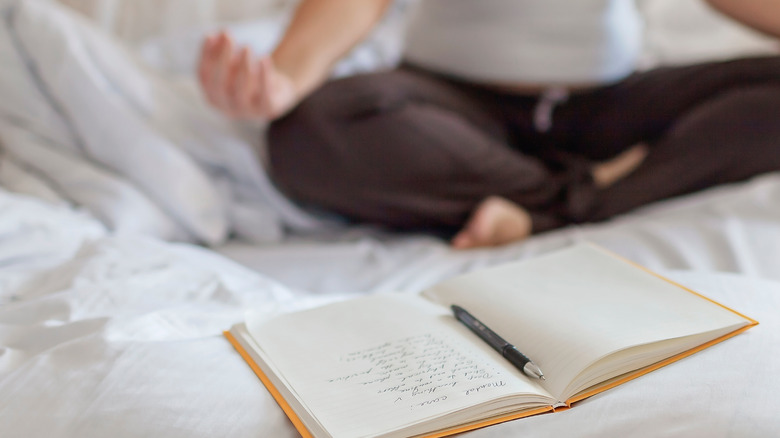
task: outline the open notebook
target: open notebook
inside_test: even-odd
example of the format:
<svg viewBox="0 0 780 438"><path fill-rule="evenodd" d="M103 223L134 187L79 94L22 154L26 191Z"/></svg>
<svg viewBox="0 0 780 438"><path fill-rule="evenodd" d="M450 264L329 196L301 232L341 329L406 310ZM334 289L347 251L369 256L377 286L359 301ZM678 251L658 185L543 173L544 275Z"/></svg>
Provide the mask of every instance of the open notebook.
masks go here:
<svg viewBox="0 0 780 438"><path fill-rule="evenodd" d="M620 384L747 330L757 322L592 245L579 245L559 252L450 279L416 295L396 294L376 295L267 319L251 317L225 334L247 361L304 436L325 437L371 437L444 436L505 421L570 407L573 403ZM463 307L533 360L544 371L547 381L530 379L454 318L449 308L453 303Z"/></svg>

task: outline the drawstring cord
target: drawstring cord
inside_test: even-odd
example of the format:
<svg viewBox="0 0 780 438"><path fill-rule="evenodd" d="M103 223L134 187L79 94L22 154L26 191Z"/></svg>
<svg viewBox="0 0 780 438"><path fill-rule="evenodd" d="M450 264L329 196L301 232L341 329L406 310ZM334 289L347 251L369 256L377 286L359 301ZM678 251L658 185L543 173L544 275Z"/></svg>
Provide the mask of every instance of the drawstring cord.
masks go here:
<svg viewBox="0 0 780 438"><path fill-rule="evenodd" d="M570 96L569 91L563 87L550 87L542 93L534 110L534 115L533 120L536 131L540 133L546 133L550 131L553 126L553 115L556 107L568 101Z"/></svg>

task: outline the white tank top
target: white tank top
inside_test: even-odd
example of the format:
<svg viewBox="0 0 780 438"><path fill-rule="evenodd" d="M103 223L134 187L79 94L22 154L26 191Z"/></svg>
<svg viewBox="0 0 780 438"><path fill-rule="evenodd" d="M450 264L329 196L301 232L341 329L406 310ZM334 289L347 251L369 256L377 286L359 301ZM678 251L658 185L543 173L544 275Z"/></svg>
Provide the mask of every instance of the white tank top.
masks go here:
<svg viewBox="0 0 780 438"><path fill-rule="evenodd" d="M601 84L618 81L634 71L641 49L641 18L633 0L420 0L410 22L406 37L405 60L425 68L477 82L504 84L521 83L539 85L584 85Z"/></svg>

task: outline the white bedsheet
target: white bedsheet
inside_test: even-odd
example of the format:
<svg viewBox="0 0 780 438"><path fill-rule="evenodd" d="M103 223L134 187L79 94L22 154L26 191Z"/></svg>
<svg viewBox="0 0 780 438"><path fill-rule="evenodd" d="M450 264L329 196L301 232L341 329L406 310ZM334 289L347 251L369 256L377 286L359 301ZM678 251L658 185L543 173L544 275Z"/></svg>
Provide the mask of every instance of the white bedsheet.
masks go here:
<svg viewBox="0 0 780 438"><path fill-rule="evenodd" d="M147 436L184 437L293 437L298 435L246 364L219 334L250 310L271 311L295 309L346 297L338 294L307 294L287 288L200 247L170 244L134 236L112 236L90 216L58 206L0 191L0 213L0 230L0 395L0 429L3 437L132 437ZM586 401L571 411L512 422L472 433L476 437L533 436L569 436L588 437L621 436L655 437L661 436L768 437L780 431L778 383L775 377L780 371L780 284L747 276L672 271L669 275L763 322L760 326L719 346ZM431 259L424 264L438 276L492 262L486 253L459 254L457 268L443 256L440 270ZM305 276L309 265L301 265L298 273Z"/></svg>
<svg viewBox="0 0 780 438"><path fill-rule="evenodd" d="M138 236L112 236L97 221L83 213L0 191L0 395L0 436L7 438L51 437L228 436L294 436L279 410L220 333L243 317L244 310L255 309L272 311L310 304L312 300L204 249L192 246L176 246Z"/></svg>

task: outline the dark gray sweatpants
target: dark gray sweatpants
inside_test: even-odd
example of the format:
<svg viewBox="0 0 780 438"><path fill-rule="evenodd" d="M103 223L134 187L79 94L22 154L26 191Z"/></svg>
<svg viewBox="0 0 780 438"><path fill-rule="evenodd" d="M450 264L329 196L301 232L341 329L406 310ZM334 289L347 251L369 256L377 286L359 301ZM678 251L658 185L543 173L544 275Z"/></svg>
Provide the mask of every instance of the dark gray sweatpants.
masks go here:
<svg viewBox="0 0 780 438"><path fill-rule="evenodd" d="M286 116L272 124L268 137L272 179L293 199L338 213L352 220L400 229L455 231L463 225L479 201L496 194L524 207L532 214L535 233L569 224L603 220L648 203L739 180L780 169L780 57L764 57L675 68L663 68L636 74L616 84L589 91L577 92L561 99L507 94L406 66L393 71L356 76L327 83ZM589 171L594 162L608 159L642 141L651 145L651 152L640 168L608 189L596 189Z"/></svg>

